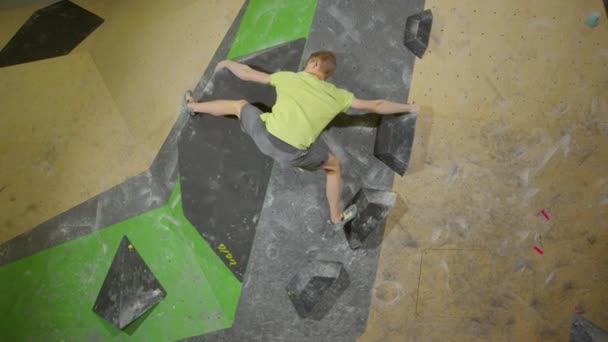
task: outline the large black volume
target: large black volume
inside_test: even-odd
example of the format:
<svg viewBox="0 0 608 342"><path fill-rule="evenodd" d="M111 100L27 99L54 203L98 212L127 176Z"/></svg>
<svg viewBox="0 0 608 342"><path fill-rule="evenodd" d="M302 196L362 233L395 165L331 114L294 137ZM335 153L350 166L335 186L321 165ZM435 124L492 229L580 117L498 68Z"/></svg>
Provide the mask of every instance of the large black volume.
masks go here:
<svg viewBox="0 0 608 342"><path fill-rule="evenodd" d="M167 295L165 290L141 257L127 237L124 235L103 284L92 310L110 322L119 329L124 328L141 316L158 303Z"/></svg>
<svg viewBox="0 0 608 342"><path fill-rule="evenodd" d="M66 55L71 52L74 48L98 27L105 20L69 1L65 0L36 11L20 29L0 52L0 67L13 65Z"/></svg>
<svg viewBox="0 0 608 342"><path fill-rule="evenodd" d="M380 124L377 129L374 150L374 156L386 164L387 166L400 175L403 176L408 167L414 140L417 116L417 114L406 114L408 115L383 116Z"/></svg>

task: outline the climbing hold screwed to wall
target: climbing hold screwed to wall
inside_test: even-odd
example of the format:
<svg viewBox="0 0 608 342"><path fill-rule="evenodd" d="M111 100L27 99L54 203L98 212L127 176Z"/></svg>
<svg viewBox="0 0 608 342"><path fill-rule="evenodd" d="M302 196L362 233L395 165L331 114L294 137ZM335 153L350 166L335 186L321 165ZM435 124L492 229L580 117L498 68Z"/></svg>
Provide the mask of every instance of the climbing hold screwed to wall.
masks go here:
<svg viewBox="0 0 608 342"><path fill-rule="evenodd" d="M316 320L321 320L331 309L345 289L349 286L350 282L348 274L340 262L316 260L308 260L305 266L300 269L293 277L288 284L286 288L287 293L298 315L303 318L308 318Z"/></svg>
<svg viewBox="0 0 608 342"><path fill-rule="evenodd" d="M357 249L363 246L370 235L379 228L386 218L396 201L396 194L392 192L372 189L364 189L358 191L351 201L349 205L355 205L357 208L357 213L354 219L344 226L344 231L349 244L352 249Z"/></svg>
<svg viewBox="0 0 608 342"><path fill-rule="evenodd" d="M415 131L417 118L417 114L402 114L404 115L387 116L383 116L376 132L376 137L374 149L374 156L380 160L399 175L403 176L408 168L415 135Z"/></svg>
<svg viewBox="0 0 608 342"><path fill-rule="evenodd" d="M592 28L596 27L599 23L600 19L601 16L599 12L594 12L586 18L585 23L588 26Z"/></svg>
<svg viewBox="0 0 608 342"><path fill-rule="evenodd" d="M404 45L419 58L422 58L428 46L431 32L433 18L432 11L429 9L417 14L412 15L407 18L404 39Z"/></svg>
<svg viewBox="0 0 608 342"><path fill-rule="evenodd" d="M128 238L124 235L119 246L92 310L119 329L123 329L143 315L155 305L164 299L166 292Z"/></svg>

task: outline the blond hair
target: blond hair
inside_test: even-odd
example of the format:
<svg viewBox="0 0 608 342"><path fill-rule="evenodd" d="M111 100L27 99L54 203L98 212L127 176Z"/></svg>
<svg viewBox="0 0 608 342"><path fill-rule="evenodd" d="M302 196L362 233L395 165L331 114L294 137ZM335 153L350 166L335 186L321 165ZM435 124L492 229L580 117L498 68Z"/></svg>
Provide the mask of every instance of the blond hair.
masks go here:
<svg viewBox="0 0 608 342"><path fill-rule="evenodd" d="M321 50L311 54L307 62L308 63L314 60L318 61L320 66L320 71L324 73L326 77L330 76L334 72L336 68L336 58L335 54L331 51L325 50Z"/></svg>

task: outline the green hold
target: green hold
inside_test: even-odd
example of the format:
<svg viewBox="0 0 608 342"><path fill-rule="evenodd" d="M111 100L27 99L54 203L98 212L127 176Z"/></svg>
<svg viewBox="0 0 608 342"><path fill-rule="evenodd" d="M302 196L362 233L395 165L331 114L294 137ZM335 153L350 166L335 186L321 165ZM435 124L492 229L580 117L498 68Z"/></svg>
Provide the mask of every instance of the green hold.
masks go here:
<svg viewBox="0 0 608 342"><path fill-rule="evenodd" d="M592 28L596 27L599 23L600 19L600 15L598 12L594 12L594 13L587 17L585 21L585 24L590 27Z"/></svg>

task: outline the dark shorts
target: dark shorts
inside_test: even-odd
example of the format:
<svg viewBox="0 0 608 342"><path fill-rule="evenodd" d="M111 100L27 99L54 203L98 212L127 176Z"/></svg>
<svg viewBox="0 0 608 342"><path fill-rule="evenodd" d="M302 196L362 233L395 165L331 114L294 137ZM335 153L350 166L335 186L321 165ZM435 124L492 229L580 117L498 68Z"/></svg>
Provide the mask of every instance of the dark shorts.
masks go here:
<svg viewBox="0 0 608 342"><path fill-rule="evenodd" d="M240 115L241 129L251 137L261 152L283 165L295 167L310 171L314 171L320 169L327 161L329 157L329 150L323 139L319 138L306 150L300 150L282 141L271 134L267 130L265 124L260 117L263 114L261 110L251 104L247 104L241 110Z"/></svg>

